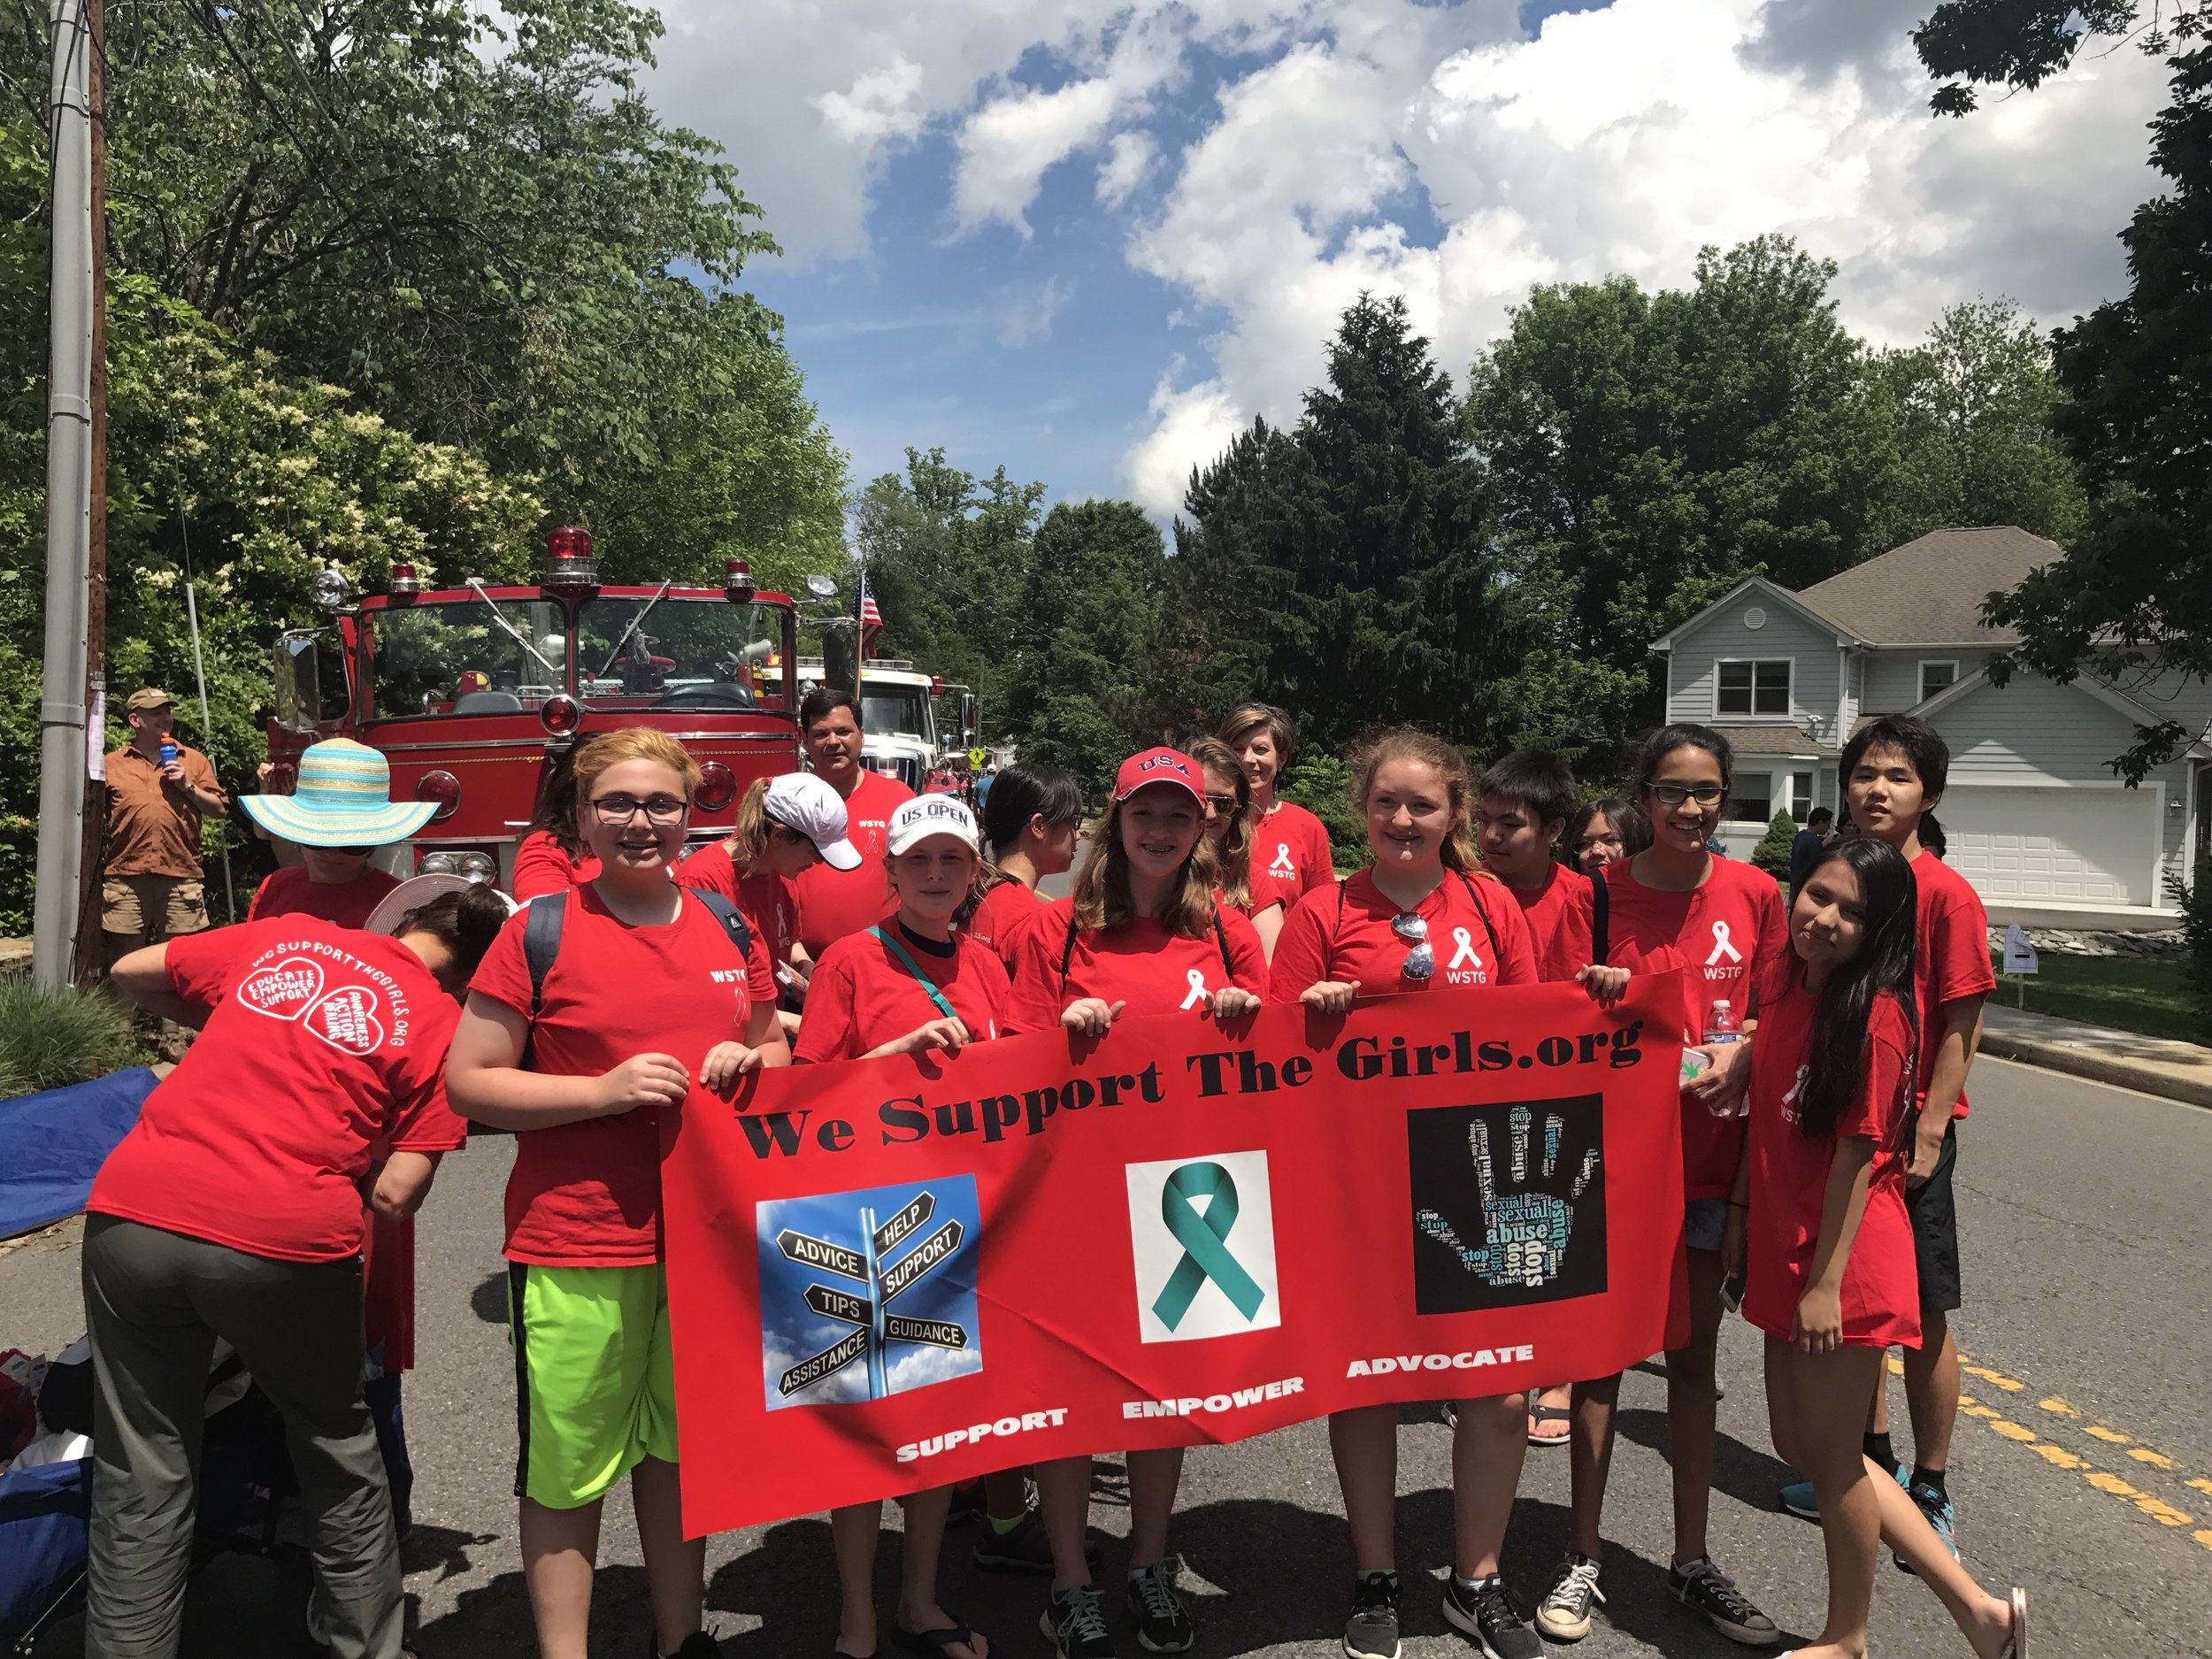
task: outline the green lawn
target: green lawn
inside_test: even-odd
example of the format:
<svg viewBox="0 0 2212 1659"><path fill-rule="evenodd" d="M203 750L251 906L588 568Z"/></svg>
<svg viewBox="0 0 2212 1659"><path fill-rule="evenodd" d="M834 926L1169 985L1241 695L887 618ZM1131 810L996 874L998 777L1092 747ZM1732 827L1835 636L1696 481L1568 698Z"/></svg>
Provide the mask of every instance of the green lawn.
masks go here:
<svg viewBox="0 0 2212 1659"><path fill-rule="evenodd" d="M2024 1006L2028 1010L2170 1039L2212 1044L2212 1033L2196 1010L2181 961L2070 956L2043 952L2039 974L2024 979ZM2001 977L1991 1002L2007 1007L2020 1006L2022 980ZM2001 967L1997 953L1993 951L1993 968Z"/></svg>

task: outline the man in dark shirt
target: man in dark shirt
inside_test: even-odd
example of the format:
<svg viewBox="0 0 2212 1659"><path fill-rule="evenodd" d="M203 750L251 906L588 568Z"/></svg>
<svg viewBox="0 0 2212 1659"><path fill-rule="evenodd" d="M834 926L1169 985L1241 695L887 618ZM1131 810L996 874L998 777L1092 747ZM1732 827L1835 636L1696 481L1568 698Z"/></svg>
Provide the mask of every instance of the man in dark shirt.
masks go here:
<svg viewBox="0 0 2212 1659"><path fill-rule="evenodd" d="M1828 843L1828 831L1833 818L1832 810L1825 806L1811 810L1805 827L1798 832L1793 841L1790 859L1790 884L1793 893L1817 862Z"/></svg>

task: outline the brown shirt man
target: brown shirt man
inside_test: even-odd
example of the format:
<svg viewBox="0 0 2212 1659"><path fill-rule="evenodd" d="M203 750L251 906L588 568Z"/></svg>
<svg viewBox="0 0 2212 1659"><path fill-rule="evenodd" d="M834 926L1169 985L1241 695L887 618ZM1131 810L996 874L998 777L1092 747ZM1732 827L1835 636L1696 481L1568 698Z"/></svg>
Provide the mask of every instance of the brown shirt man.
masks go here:
<svg viewBox="0 0 2212 1659"><path fill-rule="evenodd" d="M184 794L187 787L216 803L213 810L220 811L228 803L204 754L180 744L177 757L184 775L181 787L165 779L159 760L147 758L134 744L110 753L106 758L109 826L104 873L111 877L149 875L198 879L203 874L201 829L203 810Z"/></svg>

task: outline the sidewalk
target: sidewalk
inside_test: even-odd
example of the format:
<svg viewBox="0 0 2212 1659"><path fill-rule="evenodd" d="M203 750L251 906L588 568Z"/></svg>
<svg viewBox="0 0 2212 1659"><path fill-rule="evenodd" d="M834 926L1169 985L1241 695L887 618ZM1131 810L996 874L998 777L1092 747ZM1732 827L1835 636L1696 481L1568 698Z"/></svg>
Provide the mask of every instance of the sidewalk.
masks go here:
<svg viewBox="0 0 2212 1659"><path fill-rule="evenodd" d="M2200 1106L2212 1108L2212 1048L2150 1037L2001 1006L1993 1002L1985 1005L1980 1052Z"/></svg>

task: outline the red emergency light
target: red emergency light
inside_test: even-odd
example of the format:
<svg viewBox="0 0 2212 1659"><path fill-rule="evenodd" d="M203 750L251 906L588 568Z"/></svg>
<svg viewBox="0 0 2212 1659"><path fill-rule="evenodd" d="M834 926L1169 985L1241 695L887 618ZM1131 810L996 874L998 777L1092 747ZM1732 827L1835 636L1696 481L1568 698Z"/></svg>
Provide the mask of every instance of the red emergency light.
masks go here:
<svg viewBox="0 0 2212 1659"><path fill-rule="evenodd" d="M551 531L549 537L549 566L542 588L558 592L595 594L601 587L590 534L578 526L561 526Z"/></svg>
<svg viewBox="0 0 2212 1659"><path fill-rule="evenodd" d="M725 588L726 597L734 602L749 602L757 590L756 583L749 574L749 562L745 558L738 557L726 560Z"/></svg>
<svg viewBox="0 0 2212 1659"><path fill-rule="evenodd" d="M391 603L404 604L412 603L421 591L421 585L415 568L411 563L396 563L391 568L388 593Z"/></svg>
<svg viewBox="0 0 2212 1659"><path fill-rule="evenodd" d="M721 761L710 759L701 765L701 781L695 794L695 805L701 810L709 812L718 812L727 809L737 796L737 780L732 770Z"/></svg>

